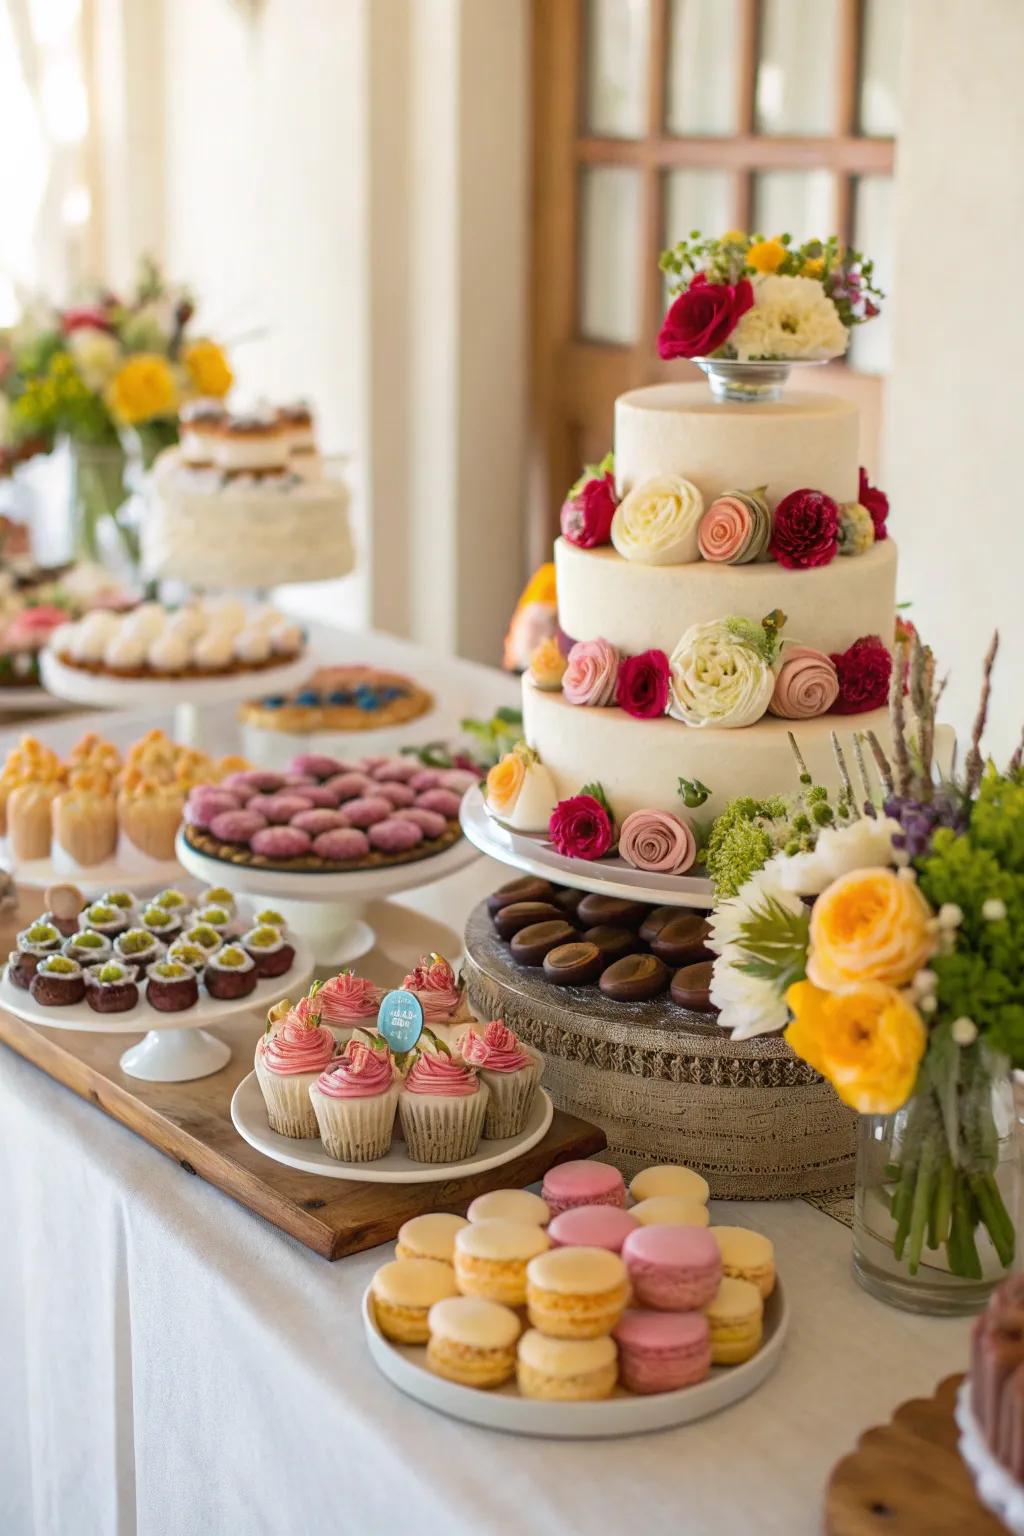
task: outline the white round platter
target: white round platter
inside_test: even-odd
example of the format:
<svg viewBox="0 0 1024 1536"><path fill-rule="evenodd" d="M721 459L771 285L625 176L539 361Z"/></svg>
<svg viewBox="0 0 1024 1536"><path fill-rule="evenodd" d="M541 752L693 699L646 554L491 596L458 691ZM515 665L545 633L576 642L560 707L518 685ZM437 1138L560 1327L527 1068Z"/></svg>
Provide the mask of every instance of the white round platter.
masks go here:
<svg viewBox="0 0 1024 1536"><path fill-rule="evenodd" d="M306 991L315 968L310 951L302 941L290 935L295 951L294 963L284 976L261 980L249 996L231 1000L212 999L203 990L195 1007L176 1013L166 1013L152 1007L143 996L134 1008L121 1014L99 1015L84 1002L66 1007L44 1007L27 991L10 983L5 965L0 981L0 1007L27 1022L41 1027L111 1035L144 1033L144 1038L121 1055L120 1066L127 1075L154 1082L190 1081L220 1070L231 1057L230 1047L207 1032L206 1027L226 1023L250 1012L262 1019L269 1007L286 996Z"/></svg>
<svg viewBox="0 0 1024 1536"><path fill-rule="evenodd" d="M40 714L67 711L67 700L57 697L41 686L20 688L0 688L0 715L5 712L32 714Z"/></svg>
<svg viewBox="0 0 1024 1536"><path fill-rule="evenodd" d="M231 1102L231 1119L240 1136L257 1150L273 1160L304 1172L354 1181L397 1184L421 1184L442 1182L484 1172L510 1162L536 1145L547 1132L553 1117L553 1103L543 1087L537 1092L527 1125L518 1137L480 1142L476 1152L469 1158L450 1164L426 1164L414 1161L407 1155L404 1142L396 1138L387 1156L371 1163L343 1163L329 1156L317 1138L293 1139L270 1130L265 1103L254 1071L238 1085Z"/></svg>
<svg viewBox="0 0 1024 1536"><path fill-rule="evenodd" d="M363 1322L370 1353L377 1367L399 1390L428 1407L477 1426L541 1438L570 1439L599 1439L651 1432L693 1422L743 1399L759 1387L777 1366L788 1328L788 1308L780 1282L765 1304L763 1344L757 1354L744 1365L712 1368L709 1378L697 1385L658 1394L636 1395L619 1389L606 1401L584 1402L537 1401L520 1396L514 1382L490 1391L464 1386L434 1375L426 1366L426 1347L392 1344L378 1329L369 1288L364 1294L362 1305Z"/></svg>
<svg viewBox="0 0 1024 1536"><path fill-rule="evenodd" d="M87 899L93 899L111 888L128 887L140 895L152 894L168 886L176 885L181 879L181 867L176 859L164 861L149 858L122 836L113 857L97 865L83 866L76 863L54 842L49 858L19 862L12 856L8 839L0 839L0 863L12 873L20 884L28 889L43 890L54 884L69 883L76 885Z"/></svg>
<svg viewBox="0 0 1024 1536"><path fill-rule="evenodd" d="M633 869L618 857L591 861L567 858L557 853L540 833L531 835L512 831L492 818L486 809L481 788L475 785L464 794L461 805L460 819L465 836L482 853L533 875L597 894L661 904L710 910L714 900L712 881L701 875L657 875Z"/></svg>
<svg viewBox="0 0 1024 1536"><path fill-rule="evenodd" d="M954 1415L960 1432L958 1448L973 1476L978 1499L1016 1536L1024 1536L1024 1490L1010 1472L996 1459L985 1440L971 1407L969 1378L965 1377L958 1391Z"/></svg>

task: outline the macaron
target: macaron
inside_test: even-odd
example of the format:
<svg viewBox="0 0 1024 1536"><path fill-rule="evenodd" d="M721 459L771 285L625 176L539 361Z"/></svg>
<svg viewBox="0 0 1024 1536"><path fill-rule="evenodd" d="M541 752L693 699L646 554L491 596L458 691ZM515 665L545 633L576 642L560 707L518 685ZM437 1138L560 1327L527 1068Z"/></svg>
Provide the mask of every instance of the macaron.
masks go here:
<svg viewBox="0 0 1024 1536"><path fill-rule="evenodd" d="M479 1388L493 1388L510 1379L516 1370L516 1344L521 1331L520 1319L508 1307L476 1297L457 1296L441 1300L431 1307L428 1317L429 1336L426 1365L437 1375L462 1385Z"/></svg>
<svg viewBox="0 0 1024 1536"><path fill-rule="evenodd" d="M465 1295L472 1295L513 1307L524 1305L527 1290L526 1275L528 1263L548 1248L549 1240L543 1228L533 1222L496 1218L469 1223L455 1235L454 1269L458 1290Z"/></svg>
<svg viewBox="0 0 1024 1536"><path fill-rule="evenodd" d="M632 1213L612 1206L597 1205L576 1207L563 1212L552 1220L548 1233L553 1247L593 1247L606 1249L619 1254L626 1236L637 1227L637 1222Z"/></svg>
<svg viewBox="0 0 1024 1536"><path fill-rule="evenodd" d="M671 1195L659 1195L639 1202L630 1208L630 1214L637 1225L648 1226L653 1225L676 1226L709 1227L710 1218L708 1208L699 1201Z"/></svg>
<svg viewBox="0 0 1024 1536"><path fill-rule="evenodd" d="M550 1208L542 1198L528 1190L511 1188L491 1191L475 1198L468 1208L467 1215L470 1223L497 1218L529 1223L546 1228L551 1218Z"/></svg>
<svg viewBox="0 0 1024 1536"><path fill-rule="evenodd" d="M630 1293L627 1272L622 1258L604 1248L572 1246L553 1249L531 1260L527 1267L526 1304L531 1325L550 1337L565 1339L592 1339L610 1333L627 1305Z"/></svg>
<svg viewBox="0 0 1024 1536"><path fill-rule="evenodd" d="M464 1217L446 1212L432 1212L409 1219L400 1227L397 1238L396 1258L402 1260L419 1258L436 1260L452 1265L453 1261L455 1236L459 1230L468 1224Z"/></svg>
<svg viewBox="0 0 1024 1536"><path fill-rule="evenodd" d="M590 1160L573 1160L551 1167L544 1178L541 1194L554 1216L575 1206L600 1205L624 1207L626 1202L625 1186L621 1173L612 1165Z"/></svg>
<svg viewBox="0 0 1024 1536"><path fill-rule="evenodd" d="M717 1243L706 1229L687 1226L652 1225L639 1227L625 1239L622 1253L636 1300L641 1306L668 1311L689 1311L704 1307L715 1295L722 1275L721 1259Z"/></svg>
<svg viewBox="0 0 1024 1536"><path fill-rule="evenodd" d="M714 1296L703 1308L710 1330L713 1365L733 1365L743 1363L754 1355L760 1346L763 1332L763 1300L757 1287L747 1280L729 1277L722 1280Z"/></svg>
<svg viewBox="0 0 1024 1536"><path fill-rule="evenodd" d="M644 1395L675 1390L696 1384L708 1376L711 1366L710 1328L707 1319L700 1312L659 1312L628 1310L616 1325L614 1336L619 1348L619 1369L621 1383L630 1391Z"/></svg>
<svg viewBox="0 0 1024 1536"><path fill-rule="evenodd" d="M684 1165L655 1164L636 1174L630 1183L630 1193L634 1201L643 1201L654 1196L675 1196L707 1203L710 1193L708 1183L702 1176Z"/></svg>
<svg viewBox="0 0 1024 1536"><path fill-rule="evenodd" d="M382 1333L395 1342L410 1344L425 1344L429 1338L428 1317L430 1309L436 1302L457 1294L454 1272L451 1266L434 1259L419 1258L390 1261L377 1270L370 1282L376 1320Z"/></svg>
<svg viewBox="0 0 1024 1536"><path fill-rule="evenodd" d="M724 1276L746 1280L755 1285L765 1300L773 1292L776 1278L773 1243L767 1237L745 1228L733 1226L722 1226L709 1229L719 1246Z"/></svg>
<svg viewBox="0 0 1024 1536"><path fill-rule="evenodd" d="M532 1328L518 1341L517 1378L519 1390L523 1397L547 1401L582 1401L607 1399L614 1389L617 1377L617 1348L611 1337L566 1340L549 1337Z"/></svg>

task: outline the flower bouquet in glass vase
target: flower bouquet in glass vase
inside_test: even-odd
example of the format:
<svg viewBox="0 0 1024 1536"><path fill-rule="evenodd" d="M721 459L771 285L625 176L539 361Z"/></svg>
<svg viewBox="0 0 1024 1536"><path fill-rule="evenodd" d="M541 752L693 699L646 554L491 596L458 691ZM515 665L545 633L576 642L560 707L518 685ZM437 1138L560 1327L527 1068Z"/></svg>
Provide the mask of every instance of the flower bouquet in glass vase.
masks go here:
<svg viewBox="0 0 1024 1536"><path fill-rule="evenodd" d="M715 824L708 863L730 884L712 919L715 960L711 992L723 1026L743 1036L783 1028L791 1049L825 1077L860 1118L854 1238L854 1271L865 1288L893 1303L924 1312L955 1313L976 1310L1014 1264L1019 1174L1017 1133L1010 1070L1024 1065L1024 776L1021 746L1002 771L981 753L997 639L986 657L982 695L962 773L943 779L933 769L937 688L934 658L909 626L901 626L891 674L892 760L873 731L854 733L852 764L832 737L843 788L836 801L804 771L797 740L791 736L802 785L797 801L735 803Z"/></svg>

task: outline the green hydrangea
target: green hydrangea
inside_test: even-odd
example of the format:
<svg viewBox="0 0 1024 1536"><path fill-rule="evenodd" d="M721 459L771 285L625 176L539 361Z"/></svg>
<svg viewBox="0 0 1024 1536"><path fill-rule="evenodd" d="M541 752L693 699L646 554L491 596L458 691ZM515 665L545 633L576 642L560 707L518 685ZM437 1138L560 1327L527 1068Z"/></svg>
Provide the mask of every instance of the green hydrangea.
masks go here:
<svg viewBox="0 0 1024 1536"><path fill-rule="evenodd" d="M745 882L773 856L785 831L789 810L786 802L781 796L758 801L752 797L739 797L731 802L713 824L708 840L705 861L719 899L735 895Z"/></svg>

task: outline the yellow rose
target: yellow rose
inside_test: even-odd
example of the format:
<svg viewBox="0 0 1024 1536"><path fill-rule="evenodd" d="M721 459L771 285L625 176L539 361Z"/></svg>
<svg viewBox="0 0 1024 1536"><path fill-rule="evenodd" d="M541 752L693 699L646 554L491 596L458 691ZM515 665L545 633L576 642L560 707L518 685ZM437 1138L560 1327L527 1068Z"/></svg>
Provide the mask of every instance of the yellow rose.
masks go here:
<svg viewBox="0 0 1024 1536"><path fill-rule="evenodd" d="M761 274L775 273L788 255L787 247L779 240L774 238L757 242L748 249L746 256L747 264Z"/></svg>
<svg viewBox="0 0 1024 1536"><path fill-rule="evenodd" d="M129 357L113 378L107 390L107 403L115 419L122 424L135 425L147 422L157 417L172 416L177 409L178 393L173 374L167 360L158 354L140 353Z"/></svg>
<svg viewBox="0 0 1024 1536"><path fill-rule="evenodd" d="M523 755L513 749L489 770L486 781L486 799L488 807L498 815L504 815L512 810L522 788L526 770L526 762Z"/></svg>
<svg viewBox="0 0 1024 1536"><path fill-rule="evenodd" d="M801 268L801 275L813 278L820 278L824 270L824 260L822 257L806 258Z"/></svg>
<svg viewBox="0 0 1024 1536"><path fill-rule="evenodd" d="M871 980L898 986L908 983L935 950L931 911L915 882L884 868L866 868L841 876L818 897L811 914L808 977L816 986L832 991Z"/></svg>
<svg viewBox="0 0 1024 1536"><path fill-rule="evenodd" d="M555 639L550 637L542 641L531 657L529 668L529 676L536 687L546 691L558 691L561 687L562 679L567 667L567 661Z"/></svg>
<svg viewBox="0 0 1024 1536"><path fill-rule="evenodd" d="M838 992L825 992L806 980L789 987L785 998L795 1018L785 1031L785 1039L795 1053L832 1083L842 1101L861 1114L889 1114L903 1106L912 1092L926 1044L926 1028L919 1014L900 992L877 981Z"/></svg>
<svg viewBox="0 0 1024 1536"><path fill-rule="evenodd" d="M222 398L227 394L233 382L234 376L222 348L210 339L200 339L183 348L182 359L196 393L203 397Z"/></svg>

